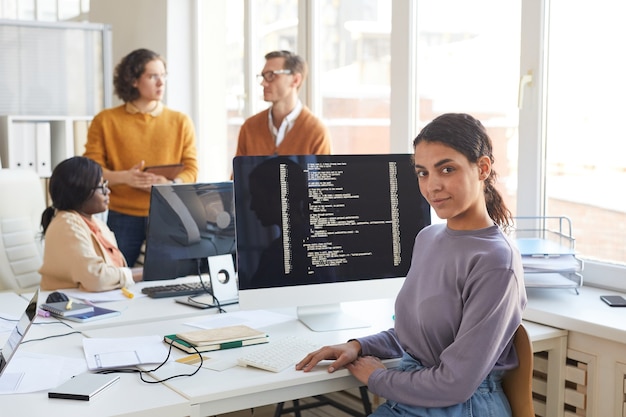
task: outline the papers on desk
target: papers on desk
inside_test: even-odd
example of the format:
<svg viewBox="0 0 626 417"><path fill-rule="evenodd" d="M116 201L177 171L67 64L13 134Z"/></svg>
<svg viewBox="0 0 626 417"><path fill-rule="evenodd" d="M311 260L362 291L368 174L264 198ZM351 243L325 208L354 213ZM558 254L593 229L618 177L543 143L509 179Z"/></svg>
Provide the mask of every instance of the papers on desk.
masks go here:
<svg viewBox="0 0 626 417"><path fill-rule="evenodd" d="M18 350L15 356L0 379L0 394L10 394L36 392L53 388L75 375L82 373L86 370L84 360L52 355L34 353L21 350Z"/></svg>
<svg viewBox="0 0 626 417"><path fill-rule="evenodd" d="M524 280L527 288L576 288L582 285L582 278L583 262L577 258L572 244L564 245L558 242L540 238L517 238L516 242L522 256L522 260L524 271Z"/></svg>
<svg viewBox="0 0 626 417"><path fill-rule="evenodd" d="M164 362L168 354L168 347L162 343L162 336L154 335L153 336L118 338L87 338L83 339L83 347L85 356L89 370L95 370L132 367L137 365L146 364L158 364Z"/></svg>
<svg viewBox="0 0 626 417"><path fill-rule="evenodd" d="M523 256L522 260L525 272L552 272L556 271L565 272L577 272L581 270L580 261L573 255L563 255L559 256Z"/></svg>

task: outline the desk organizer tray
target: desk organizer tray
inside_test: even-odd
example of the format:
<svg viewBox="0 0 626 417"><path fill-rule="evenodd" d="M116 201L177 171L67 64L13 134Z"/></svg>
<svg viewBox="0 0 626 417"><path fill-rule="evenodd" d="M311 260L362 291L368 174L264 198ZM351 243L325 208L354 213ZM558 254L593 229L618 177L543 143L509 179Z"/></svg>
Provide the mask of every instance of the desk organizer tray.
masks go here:
<svg viewBox="0 0 626 417"><path fill-rule="evenodd" d="M528 217L514 217L514 225L511 235L516 242L522 256L525 278L525 284L527 288L567 288L574 289L578 294L578 288L582 286L583 280L582 272L584 267L583 261L576 256L575 247L575 239L572 233L572 224L570 219L564 216L530 216Z"/></svg>

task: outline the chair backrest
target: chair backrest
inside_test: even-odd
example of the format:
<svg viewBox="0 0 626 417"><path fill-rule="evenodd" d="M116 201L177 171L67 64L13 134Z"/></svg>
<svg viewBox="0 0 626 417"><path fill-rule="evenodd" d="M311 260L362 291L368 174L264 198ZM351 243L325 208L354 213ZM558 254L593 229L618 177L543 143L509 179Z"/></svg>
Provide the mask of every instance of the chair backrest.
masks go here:
<svg viewBox="0 0 626 417"><path fill-rule="evenodd" d="M46 206L44 187L41 180L35 171L28 169L0 169L0 290L13 290L19 292L30 291L39 285L41 278L38 271L42 263L42 245L40 237L40 223L41 215Z"/></svg>
<svg viewBox="0 0 626 417"><path fill-rule="evenodd" d="M519 361L519 365L517 368L507 371L503 379L503 388L511 407L513 417L535 417L532 393L533 365L533 355L532 344L526 330L521 323L514 336L514 346L516 350Z"/></svg>

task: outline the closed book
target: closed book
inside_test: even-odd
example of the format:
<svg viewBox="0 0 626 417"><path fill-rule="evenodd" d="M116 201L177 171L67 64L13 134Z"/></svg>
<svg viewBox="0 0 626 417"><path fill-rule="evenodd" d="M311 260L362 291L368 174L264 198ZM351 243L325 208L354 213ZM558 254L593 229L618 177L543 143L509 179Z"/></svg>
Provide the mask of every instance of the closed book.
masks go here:
<svg viewBox="0 0 626 417"><path fill-rule="evenodd" d="M62 301L63 302L46 303L41 305L42 309L47 311L56 316L63 317L79 315L92 312L95 308L91 305L81 303Z"/></svg>
<svg viewBox="0 0 626 417"><path fill-rule="evenodd" d="M170 344L187 353L191 353L204 352L229 349L246 346L265 343L269 342L269 337L265 335L261 337L243 340L233 341L218 344L195 346L179 338L175 335L167 335L163 337L165 343Z"/></svg>
<svg viewBox="0 0 626 417"><path fill-rule="evenodd" d="M211 345L216 345L236 341L258 338L268 335L264 332L257 330L245 325L236 325L210 329L205 329L186 332L176 334L176 337L196 346Z"/></svg>

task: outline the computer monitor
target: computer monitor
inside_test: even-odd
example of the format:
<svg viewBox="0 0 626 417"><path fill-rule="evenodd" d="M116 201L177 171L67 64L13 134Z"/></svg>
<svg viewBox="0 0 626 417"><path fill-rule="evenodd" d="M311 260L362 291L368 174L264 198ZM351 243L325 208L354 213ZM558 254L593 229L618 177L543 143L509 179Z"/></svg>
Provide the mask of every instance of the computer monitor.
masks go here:
<svg viewBox="0 0 626 417"><path fill-rule="evenodd" d="M199 275L209 273L209 257L230 254L234 258L236 249L235 238L235 219L233 185L232 180L227 182L158 185L152 186L146 238L146 245L143 272L144 281L171 279L191 275Z"/></svg>
<svg viewBox="0 0 626 417"><path fill-rule="evenodd" d="M430 207L420 193L411 154L387 154L383 155L322 155L262 157L256 156L235 157L233 164L236 216L237 251L240 309L297 307L299 319L310 328L317 331L368 326L344 315L340 306L341 302L395 297L409 268L416 234L430 222Z"/></svg>

